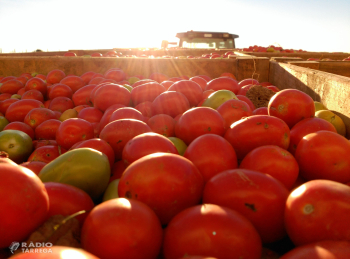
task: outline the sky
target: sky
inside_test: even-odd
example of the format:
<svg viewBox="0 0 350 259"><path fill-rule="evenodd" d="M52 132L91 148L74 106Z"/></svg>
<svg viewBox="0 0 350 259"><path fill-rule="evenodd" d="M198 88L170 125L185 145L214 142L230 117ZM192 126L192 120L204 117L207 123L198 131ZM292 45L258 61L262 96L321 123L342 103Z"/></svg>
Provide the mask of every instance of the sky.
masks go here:
<svg viewBox="0 0 350 259"><path fill-rule="evenodd" d="M203 0L178 0L174 1L160 0L87 0L83 1L67 0L0 0L0 52L31 52L37 49L41 49L45 51L62 51L78 49L146 48L160 48L162 40L175 41L176 32L185 32L190 30L201 31L226 32L239 35L236 44L236 48L244 48L255 45L266 47L270 45L280 46L286 49L302 49L308 51L343 52L350 53L350 0L217 0L213 1Z"/></svg>

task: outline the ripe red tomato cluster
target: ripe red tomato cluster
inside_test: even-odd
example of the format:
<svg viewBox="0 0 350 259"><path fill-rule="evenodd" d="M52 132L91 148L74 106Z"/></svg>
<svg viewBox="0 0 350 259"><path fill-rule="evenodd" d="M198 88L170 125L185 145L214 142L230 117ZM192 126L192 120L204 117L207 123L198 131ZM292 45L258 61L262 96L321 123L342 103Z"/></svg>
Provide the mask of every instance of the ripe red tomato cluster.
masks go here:
<svg viewBox="0 0 350 259"><path fill-rule="evenodd" d="M203 75L171 77L156 72L145 78L138 76L129 76L122 68L111 68L103 74L90 71L80 75L67 75L57 68L44 75L23 74L19 77L10 76L0 77L0 119L4 126L0 134L9 144L5 148L16 147L16 131L31 139L33 144L11 152L9 157L28 148L30 152L24 157L16 157L16 163L5 157L0 158L0 206L4 212L0 214L0 249L6 250L13 242L22 242L52 215L68 216L81 211L87 212L76 217L81 225L81 245L84 250L55 246L50 258L56 258L66 250L92 258L243 258L260 259L265 247L273 249L284 240L290 243L289 251L283 251L283 259L304 258L326 258L328 253L350 258L350 152L350 141L339 134L331 123L315 117L315 106L310 96L296 89L280 90L269 83L249 78L238 82L230 72L215 78ZM110 171L109 184L98 198L80 188L97 168L84 169L80 164L71 164L72 152L81 149L99 151ZM276 92L265 109L257 109L245 95L248 88L259 84ZM41 177L53 163L58 164L53 181ZM30 254L20 254L18 258L30 258ZM105 186L96 180L96 186Z"/></svg>

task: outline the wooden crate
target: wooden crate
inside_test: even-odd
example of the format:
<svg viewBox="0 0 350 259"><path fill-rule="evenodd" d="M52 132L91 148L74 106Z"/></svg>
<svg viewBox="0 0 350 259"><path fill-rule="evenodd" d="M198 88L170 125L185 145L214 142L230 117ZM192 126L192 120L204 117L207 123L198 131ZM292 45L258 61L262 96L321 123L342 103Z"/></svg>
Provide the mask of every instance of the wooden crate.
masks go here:
<svg viewBox="0 0 350 259"><path fill-rule="evenodd" d="M81 75L88 71L93 71L99 73L103 73L112 68L121 68L129 75L142 75L147 78L151 73L156 72L164 73L170 77L176 77L182 75L186 75L190 77L203 74L214 78L219 77L222 73L227 72L234 74L239 81L246 78L256 78L261 82L269 81L274 85L281 89L293 88L298 89L310 95L316 101L320 101L329 109L333 111L341 117L346 124L347 132L347 138L350 138L350 78L319 70L325 69L330 62L324 62L323 68L313 69L296 65L273 61L265 57L239 56L228 59L160 59L134 58L94 58L72 57L0 57L0 76L6 76L10 75L17 76L25 72L46 74L53 69L61 69L67 74ZM316 62L320 67L323 62Z"/></svg>
<svg viewBox="0 0 350 259"><path fill-rule="evenodd" d="M10 75L17 76L25 72L46 74L53 69L61 69L67 74L81 75L88 71L93 71L99 73L103 73L112 68L121 68L129 75L142 75L147 78L151 73L156 72L163 73L171 77L176 77L180 75L186 75L190 77L203 74L214 78L218 77L225 72L229 72L235 75L238 81L246 78L253 77L258 79L262 82L268 81L269 67L269 60L266 58L249 58L240 57L236 59L172 59L124 58L95 58L73 57L0 57L0 76Z"/></svg>

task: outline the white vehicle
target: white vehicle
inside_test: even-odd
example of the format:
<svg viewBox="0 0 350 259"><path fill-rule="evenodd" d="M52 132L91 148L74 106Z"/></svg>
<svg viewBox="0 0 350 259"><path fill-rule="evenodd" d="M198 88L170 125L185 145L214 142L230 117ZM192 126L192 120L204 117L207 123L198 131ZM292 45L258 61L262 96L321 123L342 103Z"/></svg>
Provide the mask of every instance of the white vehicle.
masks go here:
<svg viewBox="0 0 350 259"><path fill-rule="evenodd" d="M179 38L179 43L175 42L169 42L165 40L162 41L162 48L168 48L168 45L178 45L174 47L187 48L191 48L204 49L208 48L223 49L232 49L236 48L235 43L235 39L239 37L238 35L232 34L225 32L214 32L192 31L193 30L185 32L177 33L175 37Z"/></svg>

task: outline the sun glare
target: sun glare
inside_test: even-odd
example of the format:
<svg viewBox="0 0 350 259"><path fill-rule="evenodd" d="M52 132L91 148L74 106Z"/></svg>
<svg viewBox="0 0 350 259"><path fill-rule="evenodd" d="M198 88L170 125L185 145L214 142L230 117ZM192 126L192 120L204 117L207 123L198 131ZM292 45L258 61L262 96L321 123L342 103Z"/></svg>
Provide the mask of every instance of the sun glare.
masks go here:
<svg viewBox="0 0 350 259"><path fill-rule="evenodd" d="M305 184L304 184L300 186L291 193L290 196L294 198L294 197L298 197L302 195L306 190L306 188Z"/></svg>
<svg viewBox="0 0 350 259"><path fill-rule="evenodd" d="M130 201L128 199L124 198L119 198L117 199L113 199L113 201L117 203L122 205L124 207L130 209L131 207Z"/></svg>

